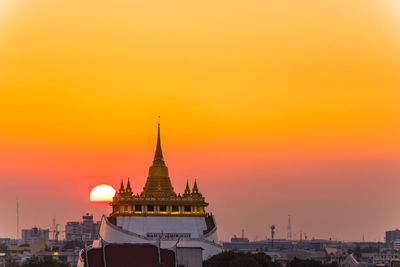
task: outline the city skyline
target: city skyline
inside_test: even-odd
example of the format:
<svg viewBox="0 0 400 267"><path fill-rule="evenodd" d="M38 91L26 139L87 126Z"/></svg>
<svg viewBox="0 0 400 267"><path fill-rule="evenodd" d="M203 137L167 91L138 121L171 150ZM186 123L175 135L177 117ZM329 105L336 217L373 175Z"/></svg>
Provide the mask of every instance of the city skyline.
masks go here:
<svg viewBox="0 0 400 267"><path fill-rule="evenodd" d="M375 237L369 238L369 233L362 233L361 239L357 240L347 240L344 238L337 238L334 234L326 236L322 235L315 235L312 230L308 231L305 230L296 226L296 218L292 213L287 215L291 215L293 231L292 232L294 240L299 239L300 232L307 234L308 239L314 238L319 239L331 239L341 241L360 241L366 238L366 241L384 241L383 238L384 234ZM245 235L251 240L257 239L261 240L265 238L270 238L269 225L266 225L266 231L262 233L255 232L245 227L239 228L236 232L226 233L220 239L226 241L235 235L239 235L242 230L252 233L253 237ZM104 214L108 215L111 211L108 203L92 203L87 195L86 198L87 206L89 212L93 212L99 218ZM287 217L283 218L270 218L270 224L278 225L277 233L274 237L279 238L285 238L287 234L287 224L285 225L281 222L284 221L287 223ZM136 184L137 179L130 177L134 195L141 192L141 187ZM23 206L20 199L18 200L20 223L21 224L21 217L24 218ZM194 179L197 179L199 184L201 184L201 179L193 177L186 180L189 181L189 187L193 186ZM44 228L50 228L45 225L38 225L36 224L32 226L22 227L20 225L20 230L23 228L29 228L34 226L38 226ZM182 187L182 190L175 189L177 193L183 193L183 186L181 184L178 188ZM117 191L120 181L119 179L118 185L112 185ZM71 221L71 219L64 217L64 221ZM123 177L122 179L126 183L128 178ZM54 212L54 217L51 218L57 218L57 212ZM313 168L308 171L315 172L316 168ZM172 184L175 188L174 178L172 178ZM170 168L170 172L173 173L173 168ZM211 211L215 210L211 205ZM314 216L318 214L310 214L310 216ZM37 212L34 208L32 212ZM245 219L244 224L248 223ZM168 152L164 152L164 154L168 154ZM200 186L200 190L204 192ZM48 213L46 217L50 217ZM217 199L212 201L219 201ZM209 202L208 198L205 199ZM143 178L138 180L144 180ZM241 189L245 189L242 186ZM93 188L89 188L89 191ZM218 209L217 212L221 212ZM75 215L75 212L71 213ZM295 211L294 214L298 214ZM276 223L278 220L279 224ZM94 187L98 184L92 186ZM27 224L22 224L24 226ZM41 220L42 224L43 220Z"/></svg>
<svg viewBox="0 0 400 267"><path fill-rule="evenodd" d="M133 193L142 192L154 153L158 113L161 114L163 151L173 187L178 194L184 191L187 178L192 186L195 178L217 220L219 239L226 240L244 228L249 239L263 239L272 224L276 225L276 237L286 237L287 215L291 214L293 235L302 231L310 237L354 241L383 239L385 231L400 227L399 201L400 171L400 76L400 5L395 1L257 1L224 1L220 2L171 0L166 2L132 1L69 1L65 3L54 1L0 1L0 170L0 213L5 215L0 222L0 237L16 237L16 199L20 204L20 228L50 227L54 216L60 224L76 220L89 211L99 220L101 214L111 214L111 207L92 204L89 199L91 189L100 184L108 184L117 189L121 180L130 177Z"/></svg>

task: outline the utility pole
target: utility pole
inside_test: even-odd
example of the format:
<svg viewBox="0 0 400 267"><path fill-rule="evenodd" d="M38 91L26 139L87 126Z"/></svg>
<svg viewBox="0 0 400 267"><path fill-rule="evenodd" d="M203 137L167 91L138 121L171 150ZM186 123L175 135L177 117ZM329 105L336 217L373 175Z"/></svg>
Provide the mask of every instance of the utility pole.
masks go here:
<svg viewBox="0 0 400 267"><path fill-rule="evenodd" d="M17 235L17 241L19 238L19 206L18 197L16 200L16 221L17 233L16 237Z"/></svg>
<svg viewBox="0 0 400 267"><path fill-rule="evenodd" d="M300 249L302 249L303 245L302 232L300 232Z"/></svg>

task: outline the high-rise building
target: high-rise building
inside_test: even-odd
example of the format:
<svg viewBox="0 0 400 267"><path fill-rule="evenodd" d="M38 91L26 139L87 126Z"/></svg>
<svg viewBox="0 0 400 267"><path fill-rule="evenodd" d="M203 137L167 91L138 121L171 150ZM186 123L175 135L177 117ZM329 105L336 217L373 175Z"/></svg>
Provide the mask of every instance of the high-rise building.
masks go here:
<svg viewBox="0 0 400 267"><path fill-rule="evenodd" d="M397 245L400 241L400 230L398 229L394 229L396 230L386 231L385 239L387 246L393 247L393 246L396 240L397 241Z"/></svg>
<svg viewBox="0 0 400 267"><path fill-rule="evenodd" d="M49 229L42 229L35 227L31 228L33 229L23 229L22 232L22 242L25 244L37 243L39 238L43 238L46 243L48 243L49 239Z"/></svg>
<svg viewBox="0 0 400 267"><path fill-rule="evenodd" d="M99 221L95 223L93 219L93 215L85 214L87 215L82 216L82 222L67 222L65 228L65 233L67 242L68 241L74 241L74 240L87 242L85 241L92 241L96 239L98 239L98 234L100 225Z"/></svg>

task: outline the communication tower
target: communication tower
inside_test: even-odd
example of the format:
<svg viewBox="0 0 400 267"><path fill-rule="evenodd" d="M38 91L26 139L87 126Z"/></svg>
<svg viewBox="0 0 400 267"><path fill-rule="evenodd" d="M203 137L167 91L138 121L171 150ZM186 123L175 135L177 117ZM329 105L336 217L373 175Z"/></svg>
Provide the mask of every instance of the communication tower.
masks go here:
<svg viewBox="0 0 400 267"><path fill-rule="evenodd" d="M292 240L292 236L291 223L291 215L288 215L288 221L287 234L287 238L288 240Z"/></svg>

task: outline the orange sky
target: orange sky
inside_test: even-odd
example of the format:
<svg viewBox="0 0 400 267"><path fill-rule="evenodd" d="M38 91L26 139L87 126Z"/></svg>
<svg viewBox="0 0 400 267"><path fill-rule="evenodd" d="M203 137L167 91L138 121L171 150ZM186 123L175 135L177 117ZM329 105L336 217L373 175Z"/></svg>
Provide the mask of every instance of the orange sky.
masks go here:
<svg viewBox="0 0 400 267"><path fill-rule="evenodd" d="M107 207L94 206L88 202L90 189L101 182L117 186L122 177L132 177L135 192L142 190L155 147L157 114L162 116L162 139L165 158L176 191L182 192L187 178L198 177L199 186L217 217L220 237L225 240L244 228L251 239L264 238L269 225L276 224L278 237L286 237L287 215L291 213L294 232L305 231L310 236L360 241L364 233L368 240L382 239L385 230L400 227L400 216L398 212L400 163L400 5L398 1L338 0L229 1L179 0L155 1L55 0L0 0L0 144L0 213L9 215L0 221L0 236L15 236L15 198L20 199L22 227L49 227L54 215L61 225L67 220L77 220L85 212L93 212L97 217L110 211Z"/></svg>

